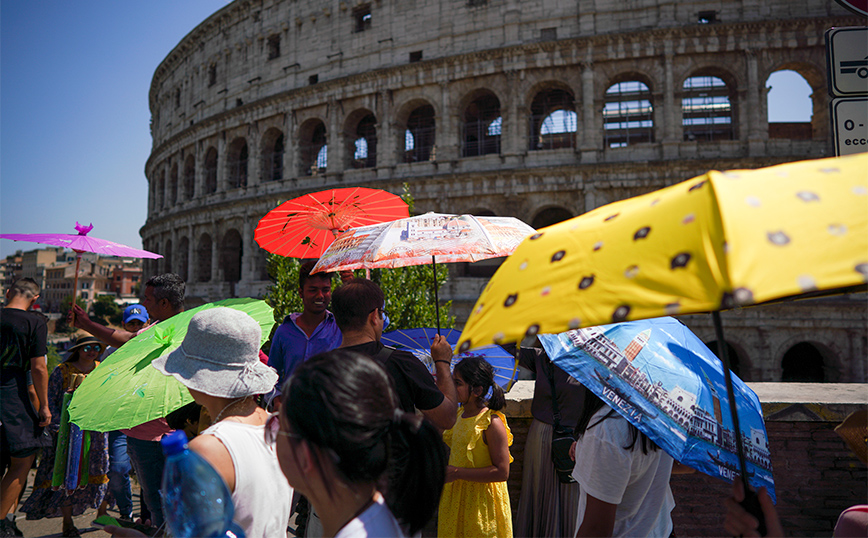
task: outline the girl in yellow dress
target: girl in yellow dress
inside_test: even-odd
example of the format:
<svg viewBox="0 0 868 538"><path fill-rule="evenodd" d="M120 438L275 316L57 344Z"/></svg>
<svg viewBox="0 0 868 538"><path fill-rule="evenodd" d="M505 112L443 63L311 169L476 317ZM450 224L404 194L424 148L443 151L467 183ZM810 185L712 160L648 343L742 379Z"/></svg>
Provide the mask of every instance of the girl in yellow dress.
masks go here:
<svg viewBox="0 0 868 538"><path fill-rule="evenodd" d="M480 357L469 357L456 364L453 372L460 408L455 426L443 434L444 440L451 450L444 489L440 501L438 524L438 537L512 537L511 511L506 482L509 474L509 466L512 459L508 449L513 439L503 413L499 411L505 404L504 392L494 381L493 367ZM485 399L491 389L491 396Z"/></svg>

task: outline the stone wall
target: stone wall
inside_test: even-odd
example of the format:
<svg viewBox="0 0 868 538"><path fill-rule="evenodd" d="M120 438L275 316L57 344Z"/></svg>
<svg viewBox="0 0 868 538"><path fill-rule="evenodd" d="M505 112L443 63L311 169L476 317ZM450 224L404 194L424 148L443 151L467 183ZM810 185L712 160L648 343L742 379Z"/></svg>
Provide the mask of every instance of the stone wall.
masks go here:
<svg viewBox="0 0 868 538"><path fill-rule="evenodd" d="M868 406L868 386L861 384L844 384L826 385L785 383L748 383L761 399L767 428L778 503L777 508L787 536L830 536L840 511L852 505L868 503L868 471L833 430L849 413ZM674 529L677 536L724 536L722 500L730 495L730 485L700 473L674 476L671 481L676 507L673 512ZM531 381L519 381L508 394L507 418L514 437L511 453L516 460L510 467L509 489L513 511L517 508L521 489L523 446L530 423L530 403L533 391Z"/></svg>

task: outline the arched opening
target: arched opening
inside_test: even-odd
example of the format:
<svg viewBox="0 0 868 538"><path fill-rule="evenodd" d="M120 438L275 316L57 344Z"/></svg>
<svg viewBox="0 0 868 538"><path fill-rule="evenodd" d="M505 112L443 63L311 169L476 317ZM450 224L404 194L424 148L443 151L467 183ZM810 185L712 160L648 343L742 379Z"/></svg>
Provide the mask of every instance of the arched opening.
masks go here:
<svg viewBox="0 0 868 538"><path fill-rule="evenodd" d="M734 347L728 342L726 342L726 348L728 359L730 363L731 371L741 379L744 381L749 381L742 374L740 367L740 358L738 353ZM715 340L705 344L720 360L720 354L718 351L718 342Z"/></svg>
<svg viewBox="0 0 868 538"><path fill-rule="evenodd" d="M188 281L189 273L189 239L185 236L179 240L178 263L178 269L177 273L185 282Z"/></svg>
<svg viewBox="0 0 868 538"><path fill-rule="evenodd" d="M434 107L430 105L423 105L413 110L408 117L404 138L404 162L409 163L434 160L436 156L435 146L436 124Z"/></svg>
<svg viewBox="0 0 868 538"><path fill-rule="evenodd" d="M263 138L261 161L261 177L263 182L275 181L283 179L283 163L285 148L285 141L283 133L276 129L269 129L265 134Z"/></svg>
<svg viewBox="0 0 868 538"><path fill-rule="evenodd" d="M224 281L229 282L237 282L241 279L242 261L243 243L240 233L235 229L229 229L223 237L220 256L221 260L221 266L224 272Z"/></svg>
<svg viewBox="0 0 868 538"><path fill-rule="evenodd" d="M826 381L825 365L823 356L818 348L811 344L806 342L801 342L790 348L784 355L781 363L782 369L782 374L781 381L788 382L822 383Z"/></svg>
<svg viewBox="0 0 868 538"><path fill-rule="evenodd" d="M171 206L177 201L178 183L178 164L174 163L171 168L169 178L169 197L167 205Z"/></svg>
<svg viewBox="0 0 868 538"><path fill-rule="evenodd" d="M172 259L172 252L173 245L171 239L168 239L165 244L165 250L162 252L163 256L162 260L163 273L168 273L173 272Z"/></svg>
<svg viewBox="0 0 868 538"><path fill-rule="evenodd" d="M703 142L733 139L731 90L721 78L709 75L700 75L690 77L684 81L682 89L682 113L683 135L685 141L694 141Z"/></svg>
<svg viewBox="0 0 868 538"><path fill-rule="evenodd" d="M157 188L156 197L156 206L158 209L163 207L164 202L165 198L165 169L160 172Z"/></svg>
<svg viewBox="0 0 868 538"><path fill-rule="evenodd" d="M552 207L543 210L535 216L531 224L532 227L537 230L569 219L573 217L571 213L565 209L558 207Z"/></svg>
<svg viewBox="0 0 868 538"><path fill-rule="evenodd" d="M324 174L327 169L328 154L326 125L321 121L317 120L311 120L304 125L301 130L300 141L300 154L301 158L300 165L300 172L302 175L309 176Z"/></svg>
<svg viewBox="0 0 868 538"><path fill-rule="evenodd" d="M185 161L184 168L184 187L185 199L189 200L194 198L195 194L195 157L192 155L188 155Z"/></svg>
<svg viewBox="0 0 868 538"><path fill-rule="evenodd" d="M199 245L197 251L197 265L198 267L197 282L209 282L211 278L212 241L210 235L205 233L200 236Z"/></svg>
<svg viewBox="0 0 868 538"><path fill-rule="evenodd" d="M499 100L494 94L486 93L472 101L464 110L462 129L462 157L469 157L500 153L501 145L501 132L502 120Z"/></svg>
<svg viewBox="0 0 868 538"><path fill-rule="evenodd" d="M229 183L229 188L239 188L247 186L248 174L248 146L245 138L236 138L230 145L227 154L227 163Z"/></svg>
<svg viewBox="0 0 868 538"><path fill-rule="evenodd" d="M204 165L205 193L208 194L215 193L217 189L217 162L218 158L217 151L214 147L209 147L205 154Z"/></svg>
<svg viewBox="0 0 868 538"><path fill-rule="evenodd" d="M639 143L653 142L653 111L651 91L645 83L634 80L614 84L608 88L605 94L605 103L603 111L604 133L606 147L613 148L624 147Z"/></svg>
<svg viewBox="0 0 868 538"><path fill-rule="evenodd" d="M351 166L356 169L376 167L377 141L376 122L376 117L372 114L367 114L357 124L355 130L348 139L351 140L350 154L352 155Z"/></svg>
<svg viewBox="0 0 868 538"><path fill-rule="evenodd" d="M813 91L806 79L796 71L788 70L780 70L771 74L766 82L769 136L770 139L810 140L813 136L812 123L813 103L811 98Z"/></svg>
<svg viewBox="0 0 868 538"><path fill-rule="evenodd" d="M539 92L535 97L531 105L530 126L531 124L530 150L543 150L575 147L575 134L577 130L577 116L575 110L574 98L571 92L563 89L552 88Z"/></svg>

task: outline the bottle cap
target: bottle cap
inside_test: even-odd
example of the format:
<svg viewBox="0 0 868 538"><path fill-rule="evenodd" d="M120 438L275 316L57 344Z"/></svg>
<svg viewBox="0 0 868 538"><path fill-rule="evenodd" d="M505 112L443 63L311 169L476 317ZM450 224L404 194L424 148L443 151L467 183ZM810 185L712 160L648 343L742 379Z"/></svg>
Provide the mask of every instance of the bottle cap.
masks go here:
<svg viewBox="0 0 868 538"><path fill-rule="evenodd" d="M160 442L165 456L171 456L179 453L187 449L188 449L187 437L183 430L177 430L164 436Z"/></svg>

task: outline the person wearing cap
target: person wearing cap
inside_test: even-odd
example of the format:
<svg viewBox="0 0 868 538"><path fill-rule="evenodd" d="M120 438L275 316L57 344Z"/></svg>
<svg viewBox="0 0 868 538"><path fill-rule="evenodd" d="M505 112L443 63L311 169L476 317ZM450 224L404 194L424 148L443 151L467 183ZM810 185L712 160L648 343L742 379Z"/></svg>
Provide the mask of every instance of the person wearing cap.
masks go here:
<svg viewBox="0 0 868 538"><path fill-rule="evenodd" d="M284 536L289 519L292 490L281 471L274 448L265 444L264 431L269 414L256 403L255 396L269 391L277 381L277 373L259 360L261 329L258 323L245 313L229 308L219 307L202 311L192 317L182 344L174 351L153 361L151 365L165 375L171 375L187 388L195 402L205 407L214 419L211 426L189 442L189 448L202 456L218 471L230 490L235 508L235 520L249 538Z"/></svg>
<svg viewBox="0 0 868 538"><path fill-rule="evenodd" d="M80 536L74 524L72 517L83 514L87 509L100 507L108 490L108 437L106 433L96 432L83 432L90 437L87 468L89 476L87 484L72 491L52 488L52 477L65 393L74 391L84 377L99 365L98 359L105 349L105 344L92 336L80 337L69 350L69 356L53 370L49 378L47 399L53 419L48 429L54 437L54 445L45 449L36 473L34 490L21 509L29 520L62 516L62 536Z"/></svg>

